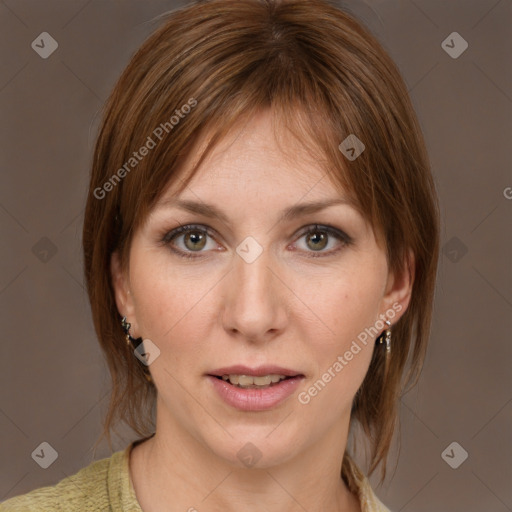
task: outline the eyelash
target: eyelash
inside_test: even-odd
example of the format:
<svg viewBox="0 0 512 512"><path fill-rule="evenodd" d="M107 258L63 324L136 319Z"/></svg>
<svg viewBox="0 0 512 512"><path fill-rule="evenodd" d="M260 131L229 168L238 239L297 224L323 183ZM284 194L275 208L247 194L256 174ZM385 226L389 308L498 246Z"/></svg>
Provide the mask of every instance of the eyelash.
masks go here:
<svg viewBox="0 0 512 512"><path fill-rule="evenodd" d="M338 229L328 225L313 224L305 231L300 234L297 240L309 234L320 232L325 233L341 241L341 247L336 249L325 252L320 251L315 254L315 251L306 251L310 253L307 257L315 258L332 256L337 253L342 249L352 244L353 240L349 235ZM192 252L185 252L172 246L171 242L180 235L185 234L189 232L198 231L203 233L214 239L214 232L208 227L200 225L189 224L181 226L166 233L161 240L162 244L169 247L171 251L183 258L199 258L203 257L200 250L196 253Z"/></svg>

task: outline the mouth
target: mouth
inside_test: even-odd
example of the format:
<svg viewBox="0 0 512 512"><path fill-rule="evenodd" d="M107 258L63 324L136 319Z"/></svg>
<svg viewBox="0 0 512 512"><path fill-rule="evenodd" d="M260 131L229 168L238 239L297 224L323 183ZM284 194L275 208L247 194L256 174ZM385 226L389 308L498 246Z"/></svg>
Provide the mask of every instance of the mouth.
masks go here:
<svg viewBox="0 0 512 512"><path fill-rule="evenodd" d="M296 376L287 376L280 374L271 374L259 376L240 374L224 374L221 376L212 375L212 376L229 383L234 386L245 389L265 389L279 384L281 381L293 378Z"/></svg>
<svg viewBox="0 0 512 512"><path fill-rule="evenodd" d="M218 369L206 374L219 396L228 404L238 409L248 411L263 411L277 406L297 390L300 383L305 376L301 371L275 366L263 366L252 368L240 365Z"/></svg>
<svg viewBox="0 0 512 512"><path fill-rule="evenodd" d="M243 388L263 388L275 385L284 380L305 376L300 372L292 369L271 365L260 366L256 368L252 368L244 365L237 365L235 366L225 367L217 369L209 373L208 375L225 381L235 386Z"/></svg>

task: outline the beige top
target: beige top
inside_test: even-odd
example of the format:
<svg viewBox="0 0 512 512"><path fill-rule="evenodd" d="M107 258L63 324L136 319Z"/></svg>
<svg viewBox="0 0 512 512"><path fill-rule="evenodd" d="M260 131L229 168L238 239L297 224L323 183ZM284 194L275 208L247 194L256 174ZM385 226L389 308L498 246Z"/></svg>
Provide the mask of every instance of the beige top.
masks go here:
<svg viewBox="0 0 512 512"><path fill-rule="evenodd" d="M0 504L0 512L61 512L143 512L137 500L130 477L129 466L129 453L137 441L133 441L126 449L113 453L111 457L106 458L93 462L73 475L66 477L54 486L41 487L25 494L8 499ZM367 479L349 456L345 455L343 471L348 479L350 488L359 498L362 512L391 512L378 499L373 492Z"/></svg>

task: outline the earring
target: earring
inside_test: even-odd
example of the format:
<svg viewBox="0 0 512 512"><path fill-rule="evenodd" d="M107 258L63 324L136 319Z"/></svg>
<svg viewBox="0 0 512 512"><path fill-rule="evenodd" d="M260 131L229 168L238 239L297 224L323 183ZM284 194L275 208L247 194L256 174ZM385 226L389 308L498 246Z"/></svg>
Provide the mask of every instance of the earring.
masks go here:
<svg viewBox="0 0 512 512"><path fill-rule="evenodd" d="M386 343L386 352L389 354L391 350L391 328L390 330L391 322L387 319L385 322L388 327L385 331L379 338L379 343L381 344Z"/></svg>
<svg viewBox="0 0 512 512"><path fill-rule="evenodd" d="M132 337L129 332L131 325L127 320L125 315L125 317L123 317L121 322L123 330L125 333L126 342L128 346L132 344L134 348L138 348L137 347L142 340L141 336L137 339Z"/></svg>
<svg viewBox="0 0 512 512"><path fill-rule="evenodd" d="M130 344L136 349L142 341L142 337L134 338L130 335L129 331L131 327L131 325L124 316L121 321L122 328L125 333L125 337L127 345L130 346ZM148 382L152 382L152 378L148 368L144 365L144 373L145 377Z"/></svg>

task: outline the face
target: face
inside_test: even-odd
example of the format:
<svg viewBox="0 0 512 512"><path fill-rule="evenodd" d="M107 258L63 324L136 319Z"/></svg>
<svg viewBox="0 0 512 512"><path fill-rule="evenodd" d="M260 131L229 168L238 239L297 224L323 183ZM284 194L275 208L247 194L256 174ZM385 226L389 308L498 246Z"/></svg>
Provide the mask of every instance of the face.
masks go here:
<svg viewBox="0 0 512 512"><path fill-rule="evenodd" d="M171 183L143 226L133 236L128 269L121 271L116 254L111 259L118 310L132 323L131 335L150 340L161 352L149 367L158 392L157 429L195 444L220 459L241 465L239 450L258 450L261 466L284 462L330 437L339 437L348 427L352 401L368 370L376 338L386 327L383 322L386 315L394 325L408 305L411 285L409 277L390 275L384 251L377 243L374 232L343 192L329 181L320 166L306 154L299 143L282 133L279 146L274 137L273 117L263 112L218 145L183 192L176 194ZM330 203L322 208L296 209L309 203ZM183 169L193 164L193 150ZM259 378L237 378L240 374Z"/></svg>

